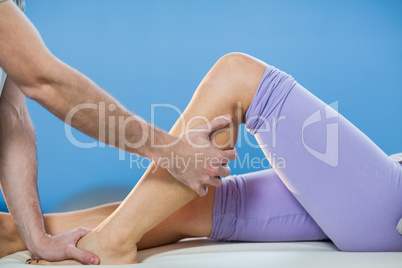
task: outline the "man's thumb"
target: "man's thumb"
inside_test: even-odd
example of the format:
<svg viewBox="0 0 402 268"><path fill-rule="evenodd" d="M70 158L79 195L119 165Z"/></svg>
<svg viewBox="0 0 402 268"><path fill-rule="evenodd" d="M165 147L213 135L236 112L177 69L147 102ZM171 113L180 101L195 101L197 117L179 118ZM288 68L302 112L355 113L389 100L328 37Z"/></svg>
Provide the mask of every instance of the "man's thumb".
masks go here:
<svg viewBox="0 0 402 268"><path fill-rule="evenodd" d="M73 251L73 255L71 257L76 260L85 265L98 265L100 262L99 258L95 255L91 253L86 252L78 249L79 248L75 248Z"/></svg>
<svg viewBox="0 0 402 268"><path fill-rule="evenodd" d="M218 130L225 127L230 124L230 123L232 119L230 115L228 114L226 115L217 117L210 121L211 128L211 132Z"/></svg>

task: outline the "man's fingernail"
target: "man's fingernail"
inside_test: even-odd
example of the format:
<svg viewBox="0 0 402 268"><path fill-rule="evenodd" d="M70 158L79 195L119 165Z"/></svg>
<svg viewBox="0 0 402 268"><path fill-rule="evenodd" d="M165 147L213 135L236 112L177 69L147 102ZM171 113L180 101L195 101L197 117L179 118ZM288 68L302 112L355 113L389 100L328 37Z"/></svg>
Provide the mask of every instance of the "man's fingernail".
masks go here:
<svg viewBox="0 0 402 268"><path fill-rule="evenodd" d="M97 265L99 263L99 259L95 257L91 257L90 262L92 264Z"/></svg>
<svg viewBox="0 0 402 268"><path fill-rule="evenodd" d="M231 121L231 119L232 119L230 115L225 115L226 120Z"/></svg>

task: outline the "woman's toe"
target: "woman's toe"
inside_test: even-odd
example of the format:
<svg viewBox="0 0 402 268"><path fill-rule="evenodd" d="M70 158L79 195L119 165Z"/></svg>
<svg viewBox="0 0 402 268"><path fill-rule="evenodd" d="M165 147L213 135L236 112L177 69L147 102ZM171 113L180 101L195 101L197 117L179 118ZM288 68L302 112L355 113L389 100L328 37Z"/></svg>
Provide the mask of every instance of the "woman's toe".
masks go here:
<svg viewBox="0 0 402 268"><path fill-rule="evenodd" d="M49 265L49 262L48 262L44 260L36 260L28 259L26 262L26 264L35 265Z"/></svg>
<svg viewBox="0 0 402 268"><path fill-rule="evenodd" d="M33 265L53 266L70 265L82 265L82 264L78 262L73 260L69 260L57 262L52 262L44 260L36 260L28 259L26 262L26 264Z"/></svg>

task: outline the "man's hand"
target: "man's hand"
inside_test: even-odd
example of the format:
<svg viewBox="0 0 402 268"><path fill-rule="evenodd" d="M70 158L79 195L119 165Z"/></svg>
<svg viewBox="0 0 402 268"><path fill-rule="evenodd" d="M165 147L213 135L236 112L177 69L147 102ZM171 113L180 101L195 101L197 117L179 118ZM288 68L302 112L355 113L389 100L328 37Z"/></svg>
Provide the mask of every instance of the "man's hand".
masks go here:
<svg viewBox="0 0 402 268"><path fill-rule="evenodd" d="M222 183L220 176L229 176L231 171L227 163L237 157L236 149L223 151L213 146L210 136L212 132L223 128L229 125L231 121L231 117L228 115L215 118L207 124L201 125L188 132L185 133L180 136L180 141L170 157L169 166L165 166L176 179L193 189L199 196L205 196L208 190L207 185L220 186Z"/></svg>
<svg viewBox="0 0 402 268"><path fill-rule="evenodd" d="M74 259L78 261L83 264L90 264L95 265L99 264L99 258L95 255L91 253L86 252L79 250L76 246L78 241L92 230L84 228L77 228L77 229L70 231L54 236L48 235L50 234L45 234L40 238L36 248L30 250L33 259L42 259L50 261L60 261L70 259Z"/></svg>

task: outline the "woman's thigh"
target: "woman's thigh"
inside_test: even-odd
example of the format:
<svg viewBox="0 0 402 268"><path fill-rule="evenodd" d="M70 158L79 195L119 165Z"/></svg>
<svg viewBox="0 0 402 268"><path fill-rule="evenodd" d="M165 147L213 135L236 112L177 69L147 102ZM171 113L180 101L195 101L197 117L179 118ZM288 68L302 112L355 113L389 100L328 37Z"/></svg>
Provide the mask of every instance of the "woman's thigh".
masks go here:
<svg viewBox="0 0 402 268"><path fill-rule="evenodd" d="M294 197L277 175L273 169L269 169L242 175L235 175L223 180L223 184L215 189L215 200L214 204L212 232L209 237L220 240L255 241L287 241L318 240L327 239L327 237L307 212Z"/></svg>
<svg viewBox="0 0 402 268"><path fill-rule="evenodd" d="M396 226L402 215L402 170L400 165L391 159L366 136L351 123L300 85L290 76L269 65L246 115L246 126L255 136L266 156L285 185L339 249L349 251L402 251L402 236L396 231Z"/></svg>

